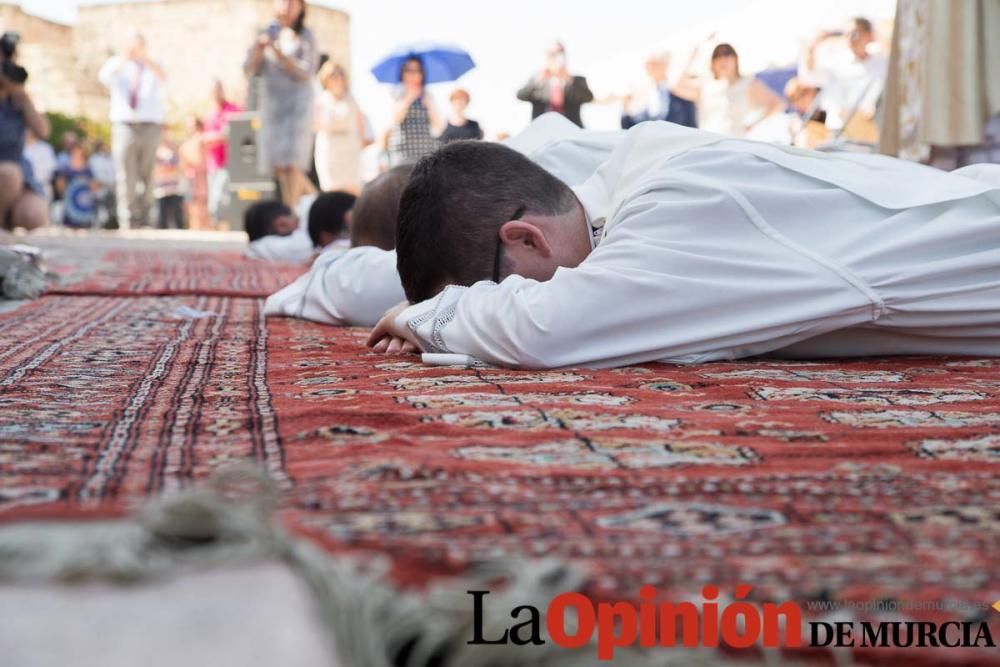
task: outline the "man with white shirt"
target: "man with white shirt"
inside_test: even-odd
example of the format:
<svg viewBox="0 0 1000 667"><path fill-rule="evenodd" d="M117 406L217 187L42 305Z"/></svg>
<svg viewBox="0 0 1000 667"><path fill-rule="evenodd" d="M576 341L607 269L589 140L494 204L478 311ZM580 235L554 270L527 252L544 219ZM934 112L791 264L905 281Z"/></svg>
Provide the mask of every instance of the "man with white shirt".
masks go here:
<svg viewBox="0 0 1000 667"><path fill-rule="evenodd" d="M395 238L400 195L413 167L408 165L393 168L367 185L355 205L351 227L351 249L342 255L324 254L318 257L308 273L268 298L264 308L265 315L286 315L333 325L373 326L386 311L405 297L396 267ZM575 185L584 182L609 155L624 133L585 131L559 114L549 113L538 118L523 132L507 140L507 144L565 182Z"/></svg>
<svg viewBox="0 0 1000 667"><path fill-rule="evenodd" d="M111 57L98 72L98 79L110 92L110 118L112 125L112 149L117 181L116 195L118 208L118 221L120 228L149 225L149 213L153 197L152 179L156 152L165 116L165 105L163 87L166 77L164 69L147 56L144 37L137 32L129 36L121 54Z"/></svg>
<svg viewBox="0 0 1000 667"><path fill-rule="evenodd" d="M572 189L517 153L496 145L455 144L420 160L402 196L397 240L398 268L409 301L386 313L368 340L377 350L457 353L512 367L618 366L651 361L701 362L775 353L797 356L854 356L910 353L1000 355L1000 167L989 165L950 173L882 156L821 153L734 139L664 123L646 123L633 128L591 179Z"/></svg>
<svg viewBox="0 0 1000 667"><path fill-rule="evenodd" d="M821 108L827 111L827 126L838 130L853 119L857 123L874 124L877 104L882 94L888 67L888 61L884 54L878 52L874 37L874 30L870 20L858 17L854 19L846 34L838 31L820 33L807 49L804 61L800 64L799 78L809 85L819 87L821 91L819 101ZM820 46L841 35L847 35L847 48L832 50L823 66L819 65L816 53Z"/></svg>

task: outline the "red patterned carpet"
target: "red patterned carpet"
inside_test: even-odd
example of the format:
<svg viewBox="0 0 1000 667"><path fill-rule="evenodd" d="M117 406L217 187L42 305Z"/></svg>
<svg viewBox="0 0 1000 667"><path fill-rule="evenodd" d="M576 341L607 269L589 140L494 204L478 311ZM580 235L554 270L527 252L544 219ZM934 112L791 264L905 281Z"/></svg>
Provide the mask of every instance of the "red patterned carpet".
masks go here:
<svg viewBox="0 0 1000 667"><path fill-rule="evenodd" d="M242 297L266 297L289 283L307 270L303 265L259 261L246 258L239 252L201 252L166 249L133 250L115 249L106 252L95 274L79 282L49 290L54 294L82 294L126 296L143 295L149 296L191 294Z"/></svg>
<svg viewBox="0 0 1000 667"><path fill-rule="evenodd" d="M753 598L807 601L924 601L948 605L939 611L907 612L913 618L935 620L1000 617L964 607L1000 600L1000 400L1000 360L900 359L835 363L744 362L685 367L654 364L610 371L572 370L541 372L423 367L414 357L381 357L362 350L363 331L260 318L260 299L211 296L110 297L52 295L0 318L0 517L82 516L95 510L116 512L203 478L224 461L253 456L289 489L287 524L336 551L362 549L392 555L398 581L414 583L459 570L473 560L511 555L556 556L590 568L592 593L634 599L640 584L651 583L676 599L712 582L725 591L751 582ZM998 664L995 653L923 649L859 656L881 664Z"/></svg>

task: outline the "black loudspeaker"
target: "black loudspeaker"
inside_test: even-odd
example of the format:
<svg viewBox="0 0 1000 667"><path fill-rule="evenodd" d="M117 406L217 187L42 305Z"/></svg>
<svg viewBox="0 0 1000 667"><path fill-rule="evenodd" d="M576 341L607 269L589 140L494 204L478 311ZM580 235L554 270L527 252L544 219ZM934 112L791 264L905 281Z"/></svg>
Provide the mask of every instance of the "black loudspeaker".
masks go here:
<svg viewBox="0 0 1000 667"><path fill-rule="evenodd" d="M258 140L260 124L259 113L250 112L232 116L228 124L228 140L227 167L229 174L229 203L227 217L231 229L238 230L243 229L243 219L245 211L255 202L278 197L272 174L258 172Z"/></svg>
<svg viewBox="0 0 1000 667"><path fill-rule="evenodd" d="M271 174L263 174L258 171L258 136L260 124L259 115L255 112L236 114L228 122L228 139L227 166L230 182L234 183L247 182L257 182L271 179Z"/></svg>

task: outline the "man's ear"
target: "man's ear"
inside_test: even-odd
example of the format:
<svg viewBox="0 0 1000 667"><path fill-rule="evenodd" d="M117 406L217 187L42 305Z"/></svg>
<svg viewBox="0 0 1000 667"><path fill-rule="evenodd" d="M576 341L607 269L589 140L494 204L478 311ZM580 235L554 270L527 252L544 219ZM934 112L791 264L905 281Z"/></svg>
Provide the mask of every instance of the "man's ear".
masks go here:
<svg viewBox="0 0 1000 667"><path fill-rule="evenodd" d="M531 223L523 220L510 220L503 224L499 231L499 237L509 251L519 246L533 251L546 258L552 257L552 249L543 232L538 227Z"/></svg>

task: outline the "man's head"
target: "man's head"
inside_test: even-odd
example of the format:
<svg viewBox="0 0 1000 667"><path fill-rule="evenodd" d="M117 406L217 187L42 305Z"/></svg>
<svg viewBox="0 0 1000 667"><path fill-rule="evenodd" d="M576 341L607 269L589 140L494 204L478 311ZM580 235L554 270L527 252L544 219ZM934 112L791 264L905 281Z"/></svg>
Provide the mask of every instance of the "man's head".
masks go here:
<svg viewBox="0 0 1000 667"><path fill-rule="evenodd" d="M510 273L542 281L550 279L559 266L576 267L592 250L584 213L569 187L521 154L502 145L463 140L445 146L418 161L401 196L396 241L398 269L407 297L412 303L428 299L449 284L468 285L487 279L501 280Z"/></svg>
<svg viewBox="0 0 1000 667"><path fill-rule="evenodd" d="M460 117L464 116L464 114L470 102L470 94L464 89L460 88L456 88L451 94L449 98L453 112Z"/></svg>
<svg viewBox="0 0 1000 667"><path fill-rule="evenodd" d="M647 59L645 65L648 76L656 82L661 82L666 80L668 70L671 59L669 52L652 53Z"/></svg>
<svg viewBox="0 0 1000 667"><path fill-rule="evenodd" d="M564 45L559 41L554 41L546 50L546 69L553 74L565 70L566 66L566 51Z"/></svg>
<svg viewBox="0 0 1000 667"><path fill-rule="evenodd" d="M358 198L352 211L350 230L351 246L375 246L385 250L392 250L395 246L396 229L399 210L400 196L413 168L412 163L393 167L366 185Z"/></svg>
<svg viewBox="0 0 1000 667"><path fill-rule="evenodd" d="M851 28L848 34L848 41L851 50L858 59L865 59L868 55L867 48L874 40L874 30L871 21L862 17L858 17L852 20Z"/></svg>
<svg viewBox="0 0 1000 667"><path fill-rule="evenodd" d="M350 212L356 201L355 195L341 191L321 192L309 208L307 225L309 235L314 247L322 248L337 240L342 236L350 221Z"/></svg>
<svg viewBox="0 0 1000 667"><path fill-rule="evenodd" d="M138 31L133 30L127 32L124 38L122 48L122 54L128 59L139 59L145 55L146 47L145 35Z"/></svg>
<svg viewBox="0 0 1000 667"><path fill-rule="evenodd" d="M280 201L266 200L255 203L248 208L244 215L244 227L251 242L255 241L267 235L278 235L285 236L291 234L297 226L297 221L291 209Z"/></svg>

